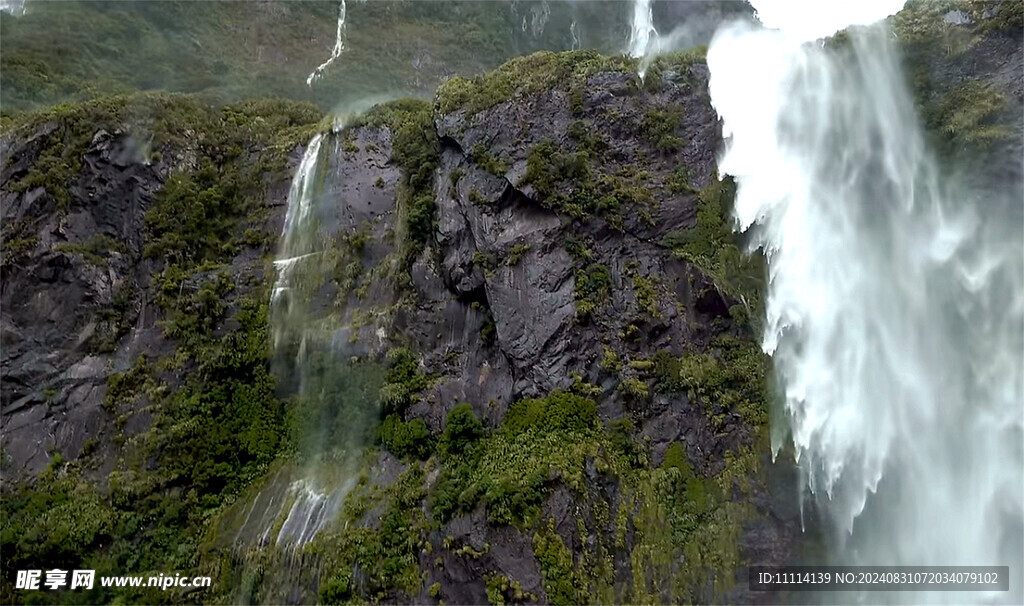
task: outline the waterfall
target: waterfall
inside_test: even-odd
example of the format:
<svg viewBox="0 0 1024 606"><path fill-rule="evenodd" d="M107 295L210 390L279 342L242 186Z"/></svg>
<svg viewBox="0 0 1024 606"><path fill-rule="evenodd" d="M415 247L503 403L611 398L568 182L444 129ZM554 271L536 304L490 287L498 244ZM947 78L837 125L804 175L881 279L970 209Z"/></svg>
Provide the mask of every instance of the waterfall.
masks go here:
<svg viewBox="0 0 1024 606"><path fill-rule="evenodd" d="M627 52L629 56L640 58L646 55L653 38L656 38L657 34L653 24L653 15L651 5L651 0L634 0L630 37Z"/></svg>
<svg viewBox="0 0 1024 606"><path fill-rule="evenodd" d="M313 254L312 245L308 238L309 230L304 228L309 219L317 185L316 171L323 135L317 133L309 143L291 184L285 221L281 238L281 253L274 263L277 274L272 296L272 303L277 301L280 296L288 290L295 265Z"/></svg>
<svg viewBox="0 0 1024 606"><path fill-rule="evenodd" d="M727 145L719 169L737 179L736 221L767 254L769 277L763 347L772 357L781 387L788 436L773 427L775 449L790 438L810 493L834 525L836 562L866 565L1009 565L1011 571L1022 571L1024 512L1022 453L1024 446L1024 234L1019 183L1000 194L973 190L938 167L925 142L890 31L884 25L850 28L847 47L836 50L814 41L847 25L872 23L898 10L902 2L754 2L764 27L737 23L718 32L708 52L711 101L722 119ZM902 592L887 601L963 601L979 594ZM1011 591L983 599L1022 603L1021 576L1011 573Z"/></svg>
<svg viewBox="0 0 1024 606"><path fill-rule="evenodd" d="M322 77L324 70L332 64L340 55L344 49L343 38L343 32L345 24L346 10L346 5L345 0L340 0L338 17L336 25L336 32L335 43L332 49L330 57L313 71L309 75L306 80L307 86L312 87L313 82Z"/></svg>
<svg viewBox="0 0 1024 606"><path fill-rule="evenodd" d="M25 13L25 0L0 0L0 12L6 12L11 15L19 16Z"/></svg>
<svg viewBox="0 0 1024 606"><path fill-rule="evenodd" d="M288 345L298 342L294 364L300 396L316 395L308 377L307 356L311 353L308 340L316 337L308 330L311 300L303 285L318 281L317 276L320 272L319 260L323 254L315 212L324 179L325 155L322 151L325 134L316 134L308 145L291 184L278 257L274 263L277 274L271 300L272 343L278 352L289 352ZM338 511L344 492L325 482L318 482L312 477L302 477L289 483L283 504L290 501L286 516L276 536L276 545L303 545L311 540L316 534ZM262 544L267 544L270 527L276 522L278 516L273 516L263 534Z"/></svg>

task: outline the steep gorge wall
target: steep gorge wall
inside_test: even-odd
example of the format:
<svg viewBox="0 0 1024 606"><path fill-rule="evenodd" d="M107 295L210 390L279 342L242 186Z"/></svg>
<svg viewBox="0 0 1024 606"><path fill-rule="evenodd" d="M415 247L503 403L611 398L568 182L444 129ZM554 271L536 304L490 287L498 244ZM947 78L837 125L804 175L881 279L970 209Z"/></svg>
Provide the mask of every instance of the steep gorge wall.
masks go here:
<svg viewBox="0 0 1024 606"><path fill-rule="evenodd" d="M267 336L274 239L282 225L290 176L310 135L327 129L314 109L284 102L209 108L189 97L131 97L53 110L3 134L2 204L3 548L9 569L55 561L113 571L207 570L219 579L212 595L137 594L135 600L222 600L236 583L253 599L340 601L353 596L392 601L704 601L724 595L742 562L789 562L798 556L799 528L791 476L766 466L767 370L754 338L758 314L759 261L742 257L728 227L730 184L714 174L719 130L706 93L707 71L698 54L659 59L641 82L631 62L579 53L526 57L472 81L456 79L443 86L434 104L404 101L380 108L326 140L331 149L323 199L334 211L321 233L333 255L317 297L333 311L334 359L378 368L383 425L339 520L297 556L307 571L283 597L272 592L267 555L239 559L230 518L301 455L289 385L275 385ZM973 43L941 56L924 43L928 78L917 78L925 119L953 154L1019 154L1020 79L1020 32L979 16L951 24L943 12L927 12L912 26ZM999 182L1019 180L1019 163L1006 162ZM4 578L4 602L22 599ZM741 587L725 599L749 602Z"/></svg>

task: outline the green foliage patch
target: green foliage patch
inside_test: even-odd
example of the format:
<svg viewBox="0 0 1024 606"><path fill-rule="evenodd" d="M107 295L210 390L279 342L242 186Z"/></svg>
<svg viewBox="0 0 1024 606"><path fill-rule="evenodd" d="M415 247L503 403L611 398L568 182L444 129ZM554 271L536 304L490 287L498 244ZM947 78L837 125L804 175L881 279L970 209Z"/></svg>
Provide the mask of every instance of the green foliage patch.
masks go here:
<svg viewBox="0 0 1024 606"><path fill-rule="evenodd" d="M397 415L389 415L383 422L379 430L381 442L385 448L399 458L424 459L428 458L433 448L433 442L430 437L429 431L422 419L413 419L409 421L404 421Z"/></svg>
<svg viewBox="0 0 1024 606"><path fill-rule="evenodd" d="M612 285L610 272L606 266L599 264L592 264L583 269L578 269L575 274L574 289L574 294L576 301L576 310L578 318L586 318L602 307L607 301L610 295Z"/></svg>
<svg viewBox="0 0 1024 606"><path fill-rule="evenodd" d="M712 342L708 351L675 357L663 349L654 355L650 375L655 379L654 389L661 393L686 393L690 398L699 402L712 414L722 411L735 411L741 413L752 427L759 427L767 423L767 357L755 343L730 336L719 336Z"/></svg>
<svg viewBox="0 0 1024 606"><path fill-rule="evenodd" d="M676 257L691 262L712 279L717 287L727 294L740 300L740 307L736 310L737 320L745 322L760 317L761 294L764 288L765 270L762 257L759 253L745 254L739 250L738 237L733 231L727 219L735 199L735 185L730 176L723 180L716 180L699 192L697 198L697 221L693 228L671 232L663 238L662 245L671 249Z"/></svg>
<svg viewBox="0 0 1024 606"><path fill-rule="evenodd" d="M545 138L530 148L527 159L527 169L519 185L530 185L535 191L542 205L581 221L587 220L595 215L603 218L615 229L623 231L623 210L633 208L650 224L650 209L658 203L645 185L651 174L625 167L612 175L602 170L598 161L606 146L583 140L576 151L567 151L561 148L551 139Z"/></svg>
<svg viewBox="0 0 1024 606"><path fill-rule="evenodd" d="M398 202L400 222L399 233L404 235L405 242L400 242L407 265L411 262L431 239L436 226L436 203L434 199L433 187L440 149L433 122L433 116L431 104L423 99L399 99L376 106L352 124L352 128L366 127L390 129L392 134L391 160L402 169L403 180Z"/></svg>
<svg viewBox="0 0 1024 606"><path fill-rule="evenodd" d="M605 71L635 72L636 60L632 58L603 56L593 51L577 51L555 52L542 51L528 56L512 59L496 69L472 78L454 77L438 88L437 104L441 113L450 113L464 108L468 113L477 113L519 96L533 94L560 89L582 87L590 76Z"/></svg>
<svg viewBox="0 0 1024 606"><path fill-rule="evenodd" d="M404 413L405 409L414 402L419 393L431 385L433 378L420 370L420 361L417 355L407 348L397 348L387 352L389 366L385 376L385 381L380 391L381 400L385 415Z"/></svg>
<svg viewBox="0 0 1024 606"><path fill-rule="evenodd" d="M517 435L532 430L543 432L561 431L583 433L597 430L600 426L596 411L595 401L570 392L556 391L543 398L535 398L518 401L509 408L502 422L502 429L512 435Z"/></svg>

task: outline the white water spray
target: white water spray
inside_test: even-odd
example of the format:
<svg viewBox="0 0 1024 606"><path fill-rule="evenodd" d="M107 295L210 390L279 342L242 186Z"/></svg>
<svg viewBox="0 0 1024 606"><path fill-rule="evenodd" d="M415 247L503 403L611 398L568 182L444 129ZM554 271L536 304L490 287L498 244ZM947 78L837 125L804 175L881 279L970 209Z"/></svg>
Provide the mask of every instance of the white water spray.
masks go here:
<svg viewBox="0 0 1024 606"><path fill-rule="evenodd" d="M658 35L653 23L653 16L651 4L651 0L634 0L631 30L627 52L629 56L639 58L646 56L653 39Z"/></svg>
<svg viewBox="0 0 1024 606"><path fill-rule="evenodd" d="M25 0L0 0L0 12L6 12L11 15L18 16L25 14Z"/></svg>
<svg viewBox="0 0 1024 606"><path fill-rule="evenodd" d="M310 247L310 243L304 241L308 231L302 228L309 219L317 186L317 167L323 135L317 133L310 142L296 172L290 187L286 216L281 238L281 254L274 262L277 275L271 301L276 302L281 295L288 290L295 265L315 254Z"/></svg>
<svg viewBox="0 0 1024 606"><path fill-rule="evenodd" d="M326 61L318 66L314 71L310 73L306 80L307 86L312 87L313 82L321 78L324 71L328 67L339 57L344 49L343 36L346 14L346 5L345 0L340 0L339 11L336 28L336 34L335 43L330 56Z"/></svg>
<svg viewBox="0 0 1024 606"><path fill-rule="evenodd" d="M836 555L840 561L865 565L1010 565L1011 592L982 596L990 601L1022 602L1021 578L1024 523L1024 369L1024 231L1019 194L995 195L972 192L940 173L926 146L890 32L882 26L850 30L850 48L835 52L811 41L846 25L875 22L898 10L902 2L830 3L756 2L760 18L774 30L739 23L718 32L708 52L711 100L723 121L723 135L729 141L719 169L737 178L736 220L766 252L769 275L763 348L771 354L782 386L792 440L810 490L819 496L847 542ZM887 600L963 602L965 594L918 595L903 592Z"/></svg>

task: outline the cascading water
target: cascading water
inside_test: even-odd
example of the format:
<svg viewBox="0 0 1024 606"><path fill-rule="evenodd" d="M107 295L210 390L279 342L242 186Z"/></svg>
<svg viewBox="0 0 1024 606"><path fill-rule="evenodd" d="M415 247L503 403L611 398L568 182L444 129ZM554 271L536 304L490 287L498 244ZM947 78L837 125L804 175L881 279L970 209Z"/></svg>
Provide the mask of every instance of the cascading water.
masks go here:
<svg viewBox="0 0 1024 606"><path fill-rule="evenodd" d="M898 10L901 3L755 3L762 21L773 29L738 23L717 33L708 52L711 101L721 117L727 144L719 169L737 179L736 219L766 253L769 275L763 348L772 355L784 394L785 417L808 487L837 526L836 562L867 565L1009 565L1011 571L1022 571L1024 504L1022 457L1024 426L1024 233L1019 183L1010 184L1002 194L972 189L940 172L925 143L890 32L883 25L849 29L849 46L836 50L812 41L847 25L875 22ZM1024 601L1020 576L1011 574L1010 592L998 594L895 594L887 601ZM776 449L786 436L775 435Z"/></svg>
<svg viewBox="0 0 1024 606"><path fill-rule="evenodd" d="M314 345L309 342L317 336L306 329L310 324L310 282L317 283L316 275L321 273L319 261L324 253L317 226L315 205L319 199L324 178L326 158L322 151L325 135L317 134L311 140L298 167L289 192L288 203L278 259L274 262L277 275L272 295L272 338L275 351L295 351L294 367L298 382L297 389L300 396L316 396L316 384L311 385L306 359ZM345 491L311 477L302 477L289 485L291 505L276 537L276 545L296 544L300 546L310 541L323 526L337 512ZM289 349L290 344L298 345Z"/></svg>
<svg viewBox="0 0 1024 606"><path fill-rule="evenodd" d="M0 12L7 12L8 14L18 16L24 14L25 10L25 0L0 0Z"/></svg>
<svg viewBox="0 0 1024 606"><path fill-rule="evenodd" d="M648 52L652 41L657 35L653 22L653 14L650 0L634 0L631 30L627 53L630 57L644 57Z"/></svg>
<svg viewBox="0 0 1024 606"><path fill-rule="evenodd" d="M340 136L334 132L313 136L293 177L278 255L275 261L276 277L270 303L271 340L274 351L274 372L289 401L297 453L271 473L254 494L224 516L222 534L231 537L236 565L232 572L239 575L237 601L263 603L302 603L315 590L318 558L307 546L338 517L347 494L357 482L364 447L369 443L378 418L377 397L382 372L378 364L353 362L342 337L344 309L332 288L338 251L335 244L343 227L336 220L345 213L346 198L341 194L343 167Z"/></svg>
<svg viewBox="0 0 1024 606"><path fill-rule="evenodd" d="M313 82L322 77L323 72L339 57L344 49L343 36L346 14L346 5L345 0L340 0L338 17L336 27L336 32L335 43L332 49L330 57L313 71L309 75L306 80L307 86L312 87Z"/></svg>

